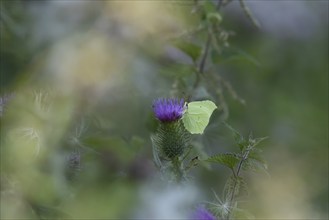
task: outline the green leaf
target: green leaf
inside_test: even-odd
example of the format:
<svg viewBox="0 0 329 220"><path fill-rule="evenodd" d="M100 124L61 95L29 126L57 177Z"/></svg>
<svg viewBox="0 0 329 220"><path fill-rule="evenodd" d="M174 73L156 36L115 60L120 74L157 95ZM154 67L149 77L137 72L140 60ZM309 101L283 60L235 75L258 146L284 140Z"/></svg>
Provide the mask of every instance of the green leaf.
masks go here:
<svg viewBox="0 0 329 220"><path fill-rule="evenodd" d="M141 149L145 146L145 140L142 138L138 136L133 136L130 141L130 144L133 150L137 151L136 152Z"/></svg>
<svg viewBox="0 0 329 220"><path fill-rule="evenodd" d="M250 135L249 140L249 146L251 146L250 152L248 156L247 160L244 161L242 168L245 170L250 170L256 172L261 171L265 171L267 174L267 165L266 161L262 158L261 153L262 150L258 148L255 148L255 146L259 144L262 141L266 139L266 137L264 138L258 138L254 139L253 140L252 135Z"/></svg>
<svg viewBox="0 0 329 220"><path fill-rule="evenodd" d="M213 112L217 107L212 101L207 100L205 101L197 101L188 103L187 109L183 117L183 122L186 129L192 134L202 134L204 131L209 122L209 120Z"/></svg>
<svg viewBox="0 0 329 220"><path fill-rule="evenodd" d="M232 170L239 161L239 159L237 155L226 153L228 154L220 154L213 156L209 157L206 161L209 162L217 163L228 167Z"/></svg>
<svg viewBox="0 0 329 220"><path fill-rule="evenodd" d="M210 164L204 161L210 156L205 152L204 147L200 142L193 142L191 143L192 149L192 153L190 154L198 156L200 160L199 162L201 166L202 166L208 170L212 169L211 168Z"/></svg>
<svg viewBox="0 0 329 220"><path fill-rule="evenodd" d="M219 23L222 21L222 18L220 14L221 13L215 12L211 13L209 13L207 14L207 18L208 22Z"/></svg>
<svg viewBox="0 0 329 220"><path fill-rule="evenodd" d="M98 153L103 151L110 152L117 158L122 162L126 163L130 163L135 157L136 153L136 149L133 147L128 143L121 137L117 136L113 136L105 137L101 135L93 135L88 137L84 140L83 144L91 147L91 149Z"/></svg>
<svg viewBox="0 0 329 220"><path fill-rule="evenodd" d="M160 69L160 74L161 74L167 77L184 78L185 78L191 75L195 72L195 68L193 66L184 64L176 63L174 64L173 64L168 67L166 67L162 69Z"/></svg>
<svg viewBox="0 0 329 220"><path fill-rule="evenodd" d="M238 197L236 196L248 194L248 187L246 181L241 177L236 177L233 175L231 175L225 184L224 188L223 193L225 200L226 201L230 201L233 194L233 197Z"/></svg>
<svg viewBox="0 0 329 220"><path fill-rule="evenodd" d="M152 150L154 162L157 168L160 169L161 169L162 165L162 163L159 156L159 148L157 146L156 141L156 137L155 135L151 135L152 146Z"/></svg>
<svg viewBox="0 0 329 220"><path fill-rule="evenodd" d="M233 61L246 61L258 67L261 66L260 62L254 57L246 52L240 49L232 47L222 47L224 48L220 51L213 51L211 55L212 59L213 62L219 64L217 63L221 63Z"/></svg>
<svg viewBox="0 0 329 220"><path fill-rule="evenodd" d="M245 148L247 148L249 144L249 143L240 133L228 124L226 123L224 123L225 125L233 134L234 139L236 143L239 147L242 152Z"/></svg>
<svg viewBox="0 0 329 220"><path fill-rule="evenodd" d="M207 14L209 13L213 13L217 11L216 6L213 1L207 0L208 1L204 1L202 7L203 5L203 8Z"/></svg>
<svg viewBox="0 0 329 220"><path fill-rule="evenodd" d="M67 213L57 208L49 206L39 204L31 202L33 203L31 204L30 204L33 210L40 218L41 219L63 219L70 218L73 216L71 216Z"/></svg>
<svg viewBox="0 0 329 220"><path fill-rule="evenodd" d="M265 171L267 174L267 164L264 160L260 159L257 158L257 159L249 157L248 159L243 162L242 168L245 170L250 170L254 172Z"/></svg>
<svg viewBox="0 0 329 220"><path fill-rule="evenodd" d="M185 41L177 41L175 42L174 43L175 48L176 47L186 54L191 57L193 61L196 61L199 57L201 55L201 51L202 51L201 47L193 43Z"/></svg>
<svg viewBox="0 0 329 220"><path fill-rule="evenodd" d="M265 160L262 158L261 154L261 150L256 148L253 148L251 152L249 154L248 158L255 159L255 160L261 162L259 163L263 163L266 164Z"/></svg>
<svg viewBox="0 0 329 220"><path fill-rule="evenodd" d="M260 143L268 138L269 137L264 137L260 138L252 139L251 142L253 145L253 147L255 147Z"/></svg>

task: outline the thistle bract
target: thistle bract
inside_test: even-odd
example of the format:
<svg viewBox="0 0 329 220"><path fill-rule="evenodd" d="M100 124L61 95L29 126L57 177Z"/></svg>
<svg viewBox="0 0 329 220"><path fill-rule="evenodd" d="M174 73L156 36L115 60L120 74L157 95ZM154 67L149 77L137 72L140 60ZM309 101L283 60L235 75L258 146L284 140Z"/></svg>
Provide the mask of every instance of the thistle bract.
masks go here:
<svg viewBox="0 0 329 220"><path fill-rule="evenodd" d="M180 157L184 152L186 148L188 145L190 139L190 135L186 130L183 125L184 124L180 121L175 121L177 122L165 123L161 123L159 126L156 134L155 143L157 146L162 157L166 158L167 159L172 159L176 157Z"/></svg>
<svg viewBox="0 0 329 220"><path fill-rule="evenodd" d="M199 206L195 211L192 216L191 220L216 220L216 217L210 212L202 206Z"/></svg>
<svg viewBox="0 0 329 220"><path fill-rule="evenodd" d="M183 99L168 99L162 98L155 101L154 100L153 107L154 113L157 119L158 119L162 122L171 122L179 120L183 115L185 110L184 101Z"/></svg>

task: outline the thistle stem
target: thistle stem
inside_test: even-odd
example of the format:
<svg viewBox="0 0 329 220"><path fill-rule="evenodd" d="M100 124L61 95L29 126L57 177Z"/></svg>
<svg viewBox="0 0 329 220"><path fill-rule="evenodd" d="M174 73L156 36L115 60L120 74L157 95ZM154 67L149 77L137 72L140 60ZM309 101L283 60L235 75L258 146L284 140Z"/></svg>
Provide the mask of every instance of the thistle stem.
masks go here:
<svg viewBox="0 0 329 220"><path fill-rule="evenodd" d="M172 162L173 168L173 172L175 176L176 181L179 183L183 180L184 174L184 170L182 169L181 162L178 157L174 157L176 158L173 158L171 162Z"/></svg>

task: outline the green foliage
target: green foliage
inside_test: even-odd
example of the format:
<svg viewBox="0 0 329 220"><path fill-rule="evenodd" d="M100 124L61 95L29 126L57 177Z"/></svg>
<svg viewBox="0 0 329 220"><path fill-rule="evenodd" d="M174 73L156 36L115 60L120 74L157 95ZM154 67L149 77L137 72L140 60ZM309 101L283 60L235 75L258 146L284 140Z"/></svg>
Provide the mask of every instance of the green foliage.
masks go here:
<svg viewBox="0 0 329 220"><path fill-rule="evenodd" d="M228 124L226 123L224 123L228 129L232 132L235 142L239 147L241 152L242 151L248 146L248 143L241 134Z"/></svg>
<svg viewBox="0 0 329 220"><path fill-rule="evenodd" d="M113 154L117 156L118 162L126 164L131 162L140 148L143 144L142 140L137 137L136 136L132 138L130 142L128 142L118 136L106 137L98 135L94 135L87 137L83 140L83 144L89 148L85 149L95 153L96 155L101 153L105 151Z"/></svg>
<svg viewBox="0 0 329 220"><path fill-rule="evenodd" d="M231 47L223 47L219 50L214 50L211 55L212 61L213 62L216 64L222 64L227 62L238 61L244 61L249 63L257 67L260 67L260 61L250 54L249 54L241 49L230 46Z"/></svg>
<svg viewBox="0 0 329 220"><path fill-rule="evenodd" d="M245 160L242 166L242 169L246 170L245 171L249 170L254 172L265 171L267 170L267 164L251 158L249 158Z"/></svg>
<svg viewBox="0 0 329 220"><path fill-rule="evenodd" d="M0 81L1 89L8 89L14 84L16 79L22 75L24 75L24 68L30 61L34 57L33 51L31 51L30 45L25 42L31 40L29 30L31 28L30 19L29 17L23 1L1 1L1 11L0 15L1 19L1 48L0 52L1 60L1 79Z"/></svg>
<svg viewBox="0 0 329 220"><path fill-rule="evenodd" d="M237 197L243 194L248 194L248 189L247 184L244 179L240 174L241 170L250 171L267 170L267 165L265 161L260 154L261 150L257 147L265 138L253 138L251 133L248 138L246 138L231 126L225 123L226 127L232 132L234 139L236 143L239 147L239 153L228 153L220 154L212 156L204 161L220 164L225 166L229 168L232 172L232 174L227 181L224 188L223 193L224 200L227 204L228 208L226 212L221 209L221 214L222 218L226 219L235 218L234 216L244 216L248 219L250 217L249 213L237 208Z"/></svg>
<svg viewBox="0 0 329 220"><path fill-rule="evenodd" d="M152 147L153 160L157 168L160 169L163 167L160 157L160 150L157 143L157 139L156 135L152 134L154 135L151 135Z"/></svg>
<svg viewBox="0 0 329 220"><path fill-rule="evenodd" d="M192 75L195 71L195 67L192 67L194 66L179 63L175 63L160 70L160 72L163 76L171 78L174 77L178 79L183 79L188 77Z"/></svg>
<svg viewBox="0 0 329 220"><path fill-rule="evenodd" d="M268 139L268 137L264 137L252 139L254 138L250 137L249 141L252 146L253 144L253 147L259 147L259 144L263 141L267 139Z"/></svg>
<svg viewBox="0 0 329 220"><path fill-rule="evenodd" d="M194 61L192 62L196 62L199 57L201 54L202 49L201 48L199 45L186 41L181 40L177 40L177 41L173 43L173 45L182 51L187 55Z"/></svg>
<svg viewBox="0 0 329 220"><path fill-rule="evenodd" d="M207 16L207 21L210 23L215 24L219 24L222 20L222 18L220 14L221 13L215 12L211 13L208 13Z"/></svg>
<svg viewBox="0 0 329 220"><path fill-rule="evenodd" d="M214 1L206 0L207 1L203 1L202 7L205 13L208 14L214 13L218 13L218 9L217 11L216 6L214 3Z"/></svg>
<svg viewBox="0 0 329 220"><path fill-rule="evenodd" d="M226 153L224 154L218 154L210 157L205 160L207 162L217 163L221 165L227 166L228 168L232 169L236 166L239 161L239 157L237 155L230 153Z"/></svg>
<svg viewBox="0 0 329 220"><path fill-rule="evenodd" d="M192 150L192 154L195 156L196 154L198 158L198 165L200 165L205 168L209 170L211 169L211 167L209 163L205 161L209 156L208 155L205 151L204 146L202 143L194 141L194 142L191 143Z"/></svg>
<svg viewBox="0 0 329 220"><path fill-rule="evenodd" d="M64 212L59 209L53 207L42 205L35 203L31 202L31 204L30 204L36 215L41 219L61 219L70 218L71 216Z"/></svg>
<svg viewBox="0 0 329 220"><path fill-rule="evenodd" d="M196 75L190 96L195 97L199 96L199 91L216 100L222 108L224 120L229 116L229 110L224 95L224 89L228 91L234 99L244 104L244 100L239 97L229 82L224 79L215 70L215 65L234 60L244 60L258 67L260 66L260 62L252 56L240 49L232 47L228 44L228 39L234 32L225 30L222 24L223 19L219 11L221 7L230 2L205 0L206 1L195 1L194 10L200 13L199 25L201 34L203 31L206 35L199 35L189 36L189 41L186 41L187 37L179 41L172 42L173 44L187 55L193 60L193 71ZM233 134L235 142L239 146L239 151L235 153L223 153L214 155L202 160L203 161L222 165L228 167L233 173L226 183L224 191L225 202L217 205L221 217L227 219L233 216L237 216L236 197L246 189L246 183L240 175L241 170L254 170L259 166L266 168L266 164L260 155L260 151L256 147L264 138L253 139L251 135L246 138L230 126L226 124ZM208 124L212 113L217 107L215 104L209 101L189 102L187 108L182 120L186 129L192 134L202 134ZM252 16L250 11L246 6L243 1L240 1L241 6L247 16L253 23L258 24ZM203 47L190 42L198 42L198 40L204 43ZM188 165L188 168L195 165L194 157ZM211 58L213 66L206 64ZM181 76L176 76L175 86L177 89L177 79ZM202 84L205 78L207 86ZM217 198L218 202L221 199Z"/></svg>
<svg viewBox="0 0 329 220"><path fill-rule="evenodd" d="M247 193L248 193L248 189L246 181L241 177L239 176L237 177L233 175L231 175L226 182L223 190L224 200L228 202L228 203L232 203L233 202L232 200L240 194Z"/></svg>

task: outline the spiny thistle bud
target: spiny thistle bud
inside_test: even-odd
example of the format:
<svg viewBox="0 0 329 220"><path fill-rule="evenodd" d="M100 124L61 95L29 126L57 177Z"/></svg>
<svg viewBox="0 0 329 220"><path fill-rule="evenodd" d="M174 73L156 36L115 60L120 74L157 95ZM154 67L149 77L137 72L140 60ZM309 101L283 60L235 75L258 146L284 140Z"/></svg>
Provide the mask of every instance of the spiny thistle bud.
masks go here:
<svg viewBox="0 0 329 220"><path fill-rule="evenodd" d="M182 156L185 150L188 145L190 138L190 134L185 128L181 120L185 111L184 99L159 99L154 102L153 107L154 113L157 119L159 119L161 123L160 124L154 139L155 144L161 157L171 160L178 157Z"/></svg>

